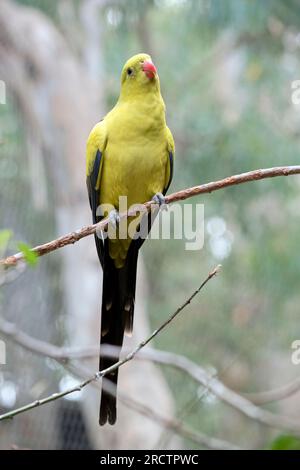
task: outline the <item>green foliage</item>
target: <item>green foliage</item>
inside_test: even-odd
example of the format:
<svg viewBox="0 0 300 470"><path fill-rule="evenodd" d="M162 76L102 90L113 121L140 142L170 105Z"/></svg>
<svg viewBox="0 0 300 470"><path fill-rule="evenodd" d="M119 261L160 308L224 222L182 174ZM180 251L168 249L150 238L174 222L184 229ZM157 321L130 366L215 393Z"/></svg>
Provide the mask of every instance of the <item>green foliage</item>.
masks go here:
<svg viewBox="0 0 300 470"><path fill-rule="evenodd" d="M300 450L300 439L294 436L290 435L280 435L271 443L270 448L272 450Z"/></svg>
<svg viewBox="0 0 300 470"><path fill-rule="evenodd" d="M17 242L12 245L16 245L19 250L23 253L24 257L24 259L28 265L32 266L36 266L38 262L38 256L32 249L29 245L23 242ZM13 233L11 230L7 229L2 229L4 230L0 230L0 257L4 256L8 248L10 242L12 241Z"/></svg>
<svg viewBox="0 0 300 470"><path fill-rule="evenodd" d="M19 250L21 251L27 264L31 266L36 266L36 265L38 262L38 256L33 250L32 252L32 248L27 245L27 244L23 242L19 242L17 245Z"/></svg>

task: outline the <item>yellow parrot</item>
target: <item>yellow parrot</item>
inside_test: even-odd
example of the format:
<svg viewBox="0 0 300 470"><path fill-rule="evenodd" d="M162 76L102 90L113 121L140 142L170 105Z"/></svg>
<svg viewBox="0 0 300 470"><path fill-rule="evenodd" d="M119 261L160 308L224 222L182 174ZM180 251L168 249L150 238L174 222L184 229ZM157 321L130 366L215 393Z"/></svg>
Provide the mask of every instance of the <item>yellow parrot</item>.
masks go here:
<svg viewBox="0 0 300 470"><path fill-rule="evenodd" d="M172 135L166 124L165 113L165 105L161 95L159 79L156 68L148 54L141 53L134 56L127 61L122 70L120 96L115 106L92 130L88 138L86 165L88 194L94 223L98 222L108 214L113 227L119 228L119 197L126 196L128 208L134 204L140 204L152 199L158 204L162 204L172 179L174 153L175 149ZM116 232L116 237L94 235L99 259L103 269L103 283L100 344L107 344L122 347L124 333L132 334L138 252L144 239L128 235L122 237ZM101 426L107 422L113 425L116 421L116 398L103 390L100 405L99 422ZM100 351L100 371L113 364L117 360L101 357ZM117 386L118 371L105 377ZM136 226L137 232L142 218L136 217ZM107 203L112 210L101 210ZM150 219L147 232L151 229Z"/></svg>

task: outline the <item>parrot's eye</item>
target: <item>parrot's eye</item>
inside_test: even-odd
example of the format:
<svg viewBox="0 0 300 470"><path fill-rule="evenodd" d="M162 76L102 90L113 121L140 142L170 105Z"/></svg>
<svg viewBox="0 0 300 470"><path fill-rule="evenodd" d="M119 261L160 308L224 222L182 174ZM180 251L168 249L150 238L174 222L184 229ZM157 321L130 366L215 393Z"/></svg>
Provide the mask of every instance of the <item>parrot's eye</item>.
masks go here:
<svg viewBox="0 0 300 470"><path fill-rule="evenodd" d="M127 74L128 76L132 75L133 71L133 69L129 67L127 70Z"/></svg>

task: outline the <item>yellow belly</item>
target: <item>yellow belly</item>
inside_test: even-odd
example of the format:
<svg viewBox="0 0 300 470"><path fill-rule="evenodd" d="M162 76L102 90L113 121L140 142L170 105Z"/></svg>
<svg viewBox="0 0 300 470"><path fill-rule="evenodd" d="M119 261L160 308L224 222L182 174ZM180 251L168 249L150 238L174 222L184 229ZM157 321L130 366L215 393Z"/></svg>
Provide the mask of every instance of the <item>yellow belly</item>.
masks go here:
<svg viewBox="0 0 300 470"><path fill-rule="evenodd" d="M108 144L103 157L103 162L102 175L100 185L100 204L103 205L109 204L105 216L113 207L121 212L129 209L132 205L142 203L149 200L158 192L162 192L164 188L166 167L168 159L168 154L164 139L158 139L157 141L151 142L145 138L137 142L131 143L129 142L122 148L112 142ZM110 240L109 245L110 256L115 260L116 267L123 267L131 240L127 233L124 239L124 223L122 230L122 239ZM136 217L133 221L131 217L127 222L127 226L131 223L131 235L133 227L138 225L140 221L140 217Z"/></svg>

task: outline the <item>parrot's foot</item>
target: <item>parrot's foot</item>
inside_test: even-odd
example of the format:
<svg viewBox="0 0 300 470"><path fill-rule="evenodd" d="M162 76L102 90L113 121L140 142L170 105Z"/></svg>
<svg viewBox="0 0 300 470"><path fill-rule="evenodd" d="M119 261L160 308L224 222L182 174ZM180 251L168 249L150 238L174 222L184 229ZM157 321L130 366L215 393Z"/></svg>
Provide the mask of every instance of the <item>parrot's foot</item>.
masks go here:
<svg viewBox="0 0 300 470"><path fill-rule="evenodd" d="M109 218L109 223L115 228L116 228L120 221L120 217L118 211L116 209L112 209L114 210L110 211L108 218Z"/></svg>
<svg viewBox="0 0 300 470"><path fill-rule="evenodd" d="M158 206L160 207L164 205L166 205L165 198L163 194L159 192L154 195L152 199L155 203L156 204L160 205Z"/></svg>

